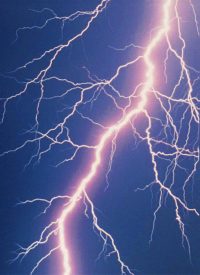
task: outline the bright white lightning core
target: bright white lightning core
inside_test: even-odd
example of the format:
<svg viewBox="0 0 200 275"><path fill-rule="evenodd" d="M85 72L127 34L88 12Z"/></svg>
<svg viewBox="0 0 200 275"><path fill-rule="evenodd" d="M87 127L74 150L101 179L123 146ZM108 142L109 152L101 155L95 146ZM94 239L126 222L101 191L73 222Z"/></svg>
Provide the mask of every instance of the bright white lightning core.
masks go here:
<svg viewBox="0 0 200 275"><path fill-rule="evenodd" d="M152 231L150 237L150 243L152 240L157 216L164 200L169 199L173 202L175 215L182 237L182 244L187 246L191 258L190 243L186 231L182 212L183 210L199 217L199 210L187 203L187 189L197 170L199 163L200 98L194 92L193 88L199 80L199 71L186 63L185 54L187 47L182 28L182 17L181 10L182 0L162 0L158 25L152 30L150 40L145 47L138 47L142 53L135 58L117 67L114 74L108 79L93 78L88 70L88 81L80 83L54 76L49 77L48 74L60 53L80 38L85 36L94 22L108 7L110 0L102 0L93 11L78 11L66 17L59 17L55 14L41 26L26 27L18 29L16 33L17 37L26 29L44 29L51 21L59 20L63 23L76 20L83 16L89 18L82 30L65 43L45 51L42 55L33 59L13 72L14 73L27 68L49 56L48 65L39 71L35 77L25 83L23 89L10 97L1 99L4 105L1 123L3 123L7 114L7 105L27 93L31 84L37 83L40 87L40 96L37 102L35 117L35 124L30 132L34 133L34 139L27 139L24 143L13 149L3 152L1 156L17 151L29 144L38 143L38 151L31 157L30 164L35 157L38 161L56 145L69 144L74 150L73 154L59 163L59 165L74 160L81 149L93 150L93 157L88 163L88 170L77 183L72 194L56 196L50 199L37 198L20 202L20 204L37 203L45 203L44 214L48 211L56 200L64 202L59 216L42 229L39 239L33 242L27 247L22 247L14 260L22 259L38 247L49 242L56 235L58 244L54 247L36 263L31 272L32 275L43 261L59 250L61 254L61 261L64 275L73 274L73 266L77 260L71 258L71 250L68 244L70 233L67 228L69 217L71 223L73 219L73 214L80 200L86 204L86 214L90 210L93 226L103 241L103 250L105 250L108 243L112 248L108 255L116 258L121 274L134 274L133 268L123 258L111 233L106 231L99 223L93 202L89 196L88 190L93 184L95 177L101 172L99 168L104 157L106 146L112 144L108 171L106 177L112 168L112 162L116 149L117 138L121 130L127 127L131 127L136 137L147 144L151 159L154 178L150 183L139 190L145 190L157 184L159 190L159 200L153 215ZM40 131L40 111L42 103L45 98L45 83L52 80L67 83L70 87L63 94L50 97L53 100L63 98L70 93L77 92L79 96L64 119L53 127L44 132ZM80 107L98 100L100 93L104 93L113 103L120 116L112 125L106 126L81 113ZM77 144L73 139L67 122L78 113L83 120L87 120L93 125L100 128L102 132L95 145ZM170 62L172 56L180 66L179 76L171 91L165 92L156 90L156 80L158 62L155 58L163 44L167 44L165 58L162 64L164 68L163 74L166 80L166 86L168 81L167 67ZM130 95L125 95L114 85L122 71L132 66L137 66L141 62L145 68L142 72L143 78L142 82L135 83ZM182 191L179 196L174 190L175 180L179 168L187 173L182 186ZM157 102L162 113L162 117L154 117L149 109L152 97ZM198 16L193 2L185 0L192 13L197 35L199 34ZM135 119L142 115L148 124L143 134L134 123ZM164 178L160 175L158 163L165 159L168 163ZM192 166L188 169L181 164L181 158L190 160ZM159 126L159 133L155 134L152 129L156 122ZM184 142L180 141L183 129L186 133ZM176 115L180 107L182 112L178 122ZM48 141L49 145L43 150L42 141ZM174 39L180 43L178 47L174 47ZM126 102L125 106L121 107L120 100ZM92 96L89 100L87 94L92 92ZM128 45L123 49L114 49L121 51L132 45Z"/></svg>

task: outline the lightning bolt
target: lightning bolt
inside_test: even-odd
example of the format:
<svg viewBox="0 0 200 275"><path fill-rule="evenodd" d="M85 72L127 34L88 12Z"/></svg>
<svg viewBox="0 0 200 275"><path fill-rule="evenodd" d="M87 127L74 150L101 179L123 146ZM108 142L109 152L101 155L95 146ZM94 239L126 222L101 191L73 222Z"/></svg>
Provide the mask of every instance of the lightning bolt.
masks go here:
<svg viewBox="0 0 200 275"><path fill-rule="evenodd" d="M49 152L53 146L66 144L75 150L72 154L57 165L74 160L79 151L83 149L92 150L93 158L88 164L88 171L76 185L75 191L70 195L61 195L48 199L38 198L19 202L19 204L29 204L40 203L46 205L42 214L46 214L49 209L57 201L63 202L62 210L58 218L44 227L38 240L25 247L20 246L20 250L14 260L22 259L39 246L48 243L53 236L57 236L57 245L38 261L32 270L31 274L38 268L40 264L56 251L60 251L62 257L63 275L73 274L73 261L68 244L70 233L67 229L70 217L75 211L80 201L85 202L85 215L91 214L93 227L102 239L103 247L99 257L106 250L108 246L113 248L108 252L108 256L115 255L120 268L121 274L134 274L132 269L125 262L112 235L101 226L96 213L94 204L88 193L88 189L93 183L100 170L100 166L104 157L104 153L108 144L112 144L108 171L106 175L107 181L109 187L108 177L112 167L113 158L116 150L116 144L118 135L122 129L131 126L135 136L140 140L146 142L150 154L154 178L152 182L136 190L145 190L156 184L159 190L159 198L157 206L153 214L153 220L152 229L149 242L152 243L157 216L164 200L171 199L174 205L175 217L182 236L182 245L187 245L189 255L191 259L191 251L189 239L186 233L182 210L200 216L199 211L195 208L188 205L186 192L187 186L196 172L199 161L199 124L200 100L193 92L193 88L199 77L192 80L191 73L200 74L197 70L189 65L185 60L186 42L183 35L179 10L180 0L163 0L161 9L159 26L152 30L150 40L146 47L131 44L121 49L111 47L117 51L124 51L130 47L138 48L143 53L130 61L120 65L110 79L100 79L96 76L92 76L88 69L84 68L88 75L88 81L80 83L54 76L49 77L48 73L61 51L68 48L72 43L85 35L93 23L107 7L111 1L107 0L102 0L93 11L78 11L66 17L59 17L53 11L46 9L53 15L40 26L26 27L21 28L16 31L16 40L22 31L36 29L43 29L52 21L57 20L64 24L68 21L74 21L81 17L90 17L81 31L65 43L45 51L42 55L33 59L11 73L25 69L44 58L49 57L48 65L44 68L32 79L26 82L23 90L7 98L1 98L4 102L1 123L4 123L8 104L16 98L24 95L32 83L40 84L40 96L37 102L34 127L27 132L34 135L34 139L28 139L17 147L1 153L1 156L18 151L29 144L38 143L38 148L36 154L32 156L28 165L36 158L39 162L43 155ZM43 100L52 100L63 98L69 94L76 91L80 92L80 96L73 106L68 108L69 112L59 124L45 132L39 130L40 107ZM115 121L111 126L106 126L81 113L79 106L95 103L101 92L109 97L120 114L120 118ZM154 56L164 42L167 46L165 59L163 64L166 83L168 82L167 67L171 55L180 65L180 74L171 92L172 93L162 92L155 89L157 69ZM83 120L87 120L102 131L97 143L92 145L84 144L77 144L72 137L67 123L74 115L79 115ZM123 95L114 85L114 81L119 78L120 74L123 70L136 65L141 62L144 66L143 79L128 96ZM67 84L69 88L60 95L45 97L44 83L52 80ZM183 185L182 196L178 196L173 188L175 184L175 176L179 168L188 173ZM150 112L149 107L152 96L156 99L165 117L164 120L154 117ZM145 134L141 134L134 124L134 120L142 115L147 123ZM182 157L193 160L193 166L189 172L179 163ZM160 176L159 167L159 160L167 160L169 164L166 170L164 179ZM179 50L174 46L171 31L176 23L177 39L181 45ZM177 111L175 106L184 106L184 111L178 124L173 116ZM161 130L164 134L164 138L153 135L153 127L155 122L159 123ZM191 7L198 36L199 28L194 4L189 0L187 4ZM190 135L193 124L197 125L197 132L196 139L191 147ZM187 124L187 133L184 143L181 144L180 139L184 122ZM186 93L178 94L183 81L186 81ZM41 144L44 140L48 141L49 145L46 149L42 149ZM125 107L121 107L120 100L126 102ZM87 94L94 91L92 97L88 99ZM164 149L158 150L160 144ZM108 87L113 92L108 92ZM189 116L189 121L185 122Z"/></svg>

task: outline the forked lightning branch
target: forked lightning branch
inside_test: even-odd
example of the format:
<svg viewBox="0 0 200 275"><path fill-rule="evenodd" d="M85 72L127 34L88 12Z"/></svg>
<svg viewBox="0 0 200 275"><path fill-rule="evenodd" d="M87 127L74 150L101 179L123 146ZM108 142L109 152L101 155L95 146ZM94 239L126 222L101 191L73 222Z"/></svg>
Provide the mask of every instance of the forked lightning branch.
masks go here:
<svg viewBox="0 0 200 275"><path fill-rule="evenodd" d="M102 226L95 207L95 202L91 199L88 191L93 188L97 178L101 172L101 163L105 160L104 154L109 154L108 169L104 176L108 180L110 171L114 172L112 164L117 148L121 131L131 128L138 142L144 142L148 148L148 154L151 159L152 181L140 187L138 191L147 191L156 185L160 193L152 217L152 230L149 237L149 242L153 242L157 218L163 205L169 200L173 203L174 215L182 240L182 245L187 249L188 257L192 259L192 253L189 236L187 234L183 212L194 216L198 219L200 214L199 210L187 200L187 192L199 167L199 160L200 98L196 88L199 81L200 72L192 64L188 64L185 54L189 47L184 36L183 25L184 16L182 7L183 1L192 15L192 24L198 37L200 28L198 20L199 15L192 0L162 0L158 6L159 10L154 11L158 16L159 21L150 32L149 37L144 38L145 44L139 47L135 41L129 45L124 45L123 41L120 41L124 48L113 47L112 51L126 52L127 48L139 49L139 55L119 65L109 78L103 79L99 76L94 76L92 71L87 70L87 81L81 82L49 74L57 59L65 51L70 50L70 46L79 41L82 37L86 38L91 28L95 27L96 20L104 14L108 8L112 8L112 3L116 0L102 0L94 9L85 11L79 10L65 17L59 17L54 11L46 9L40 11L41 17L45 10L50 11L51 15L43 24L29 27L22 27L16 30L16 42L24 32L39 31L58 21L64 26L67 22L71 22L86 18L84 25L81 30L63 43L47 50L11 72L13 78L18 72L31 69L33 65L38 64L38 70L34 77L24 82L22 89L6 98L1 98L3 105L1 124L4 124L9 111L8 107L28 93L32 84L37 84L40 90L40 95L37 101L34 116L34 125L27 133L32 136L17 146L1 153L2 159L6 154L17 153L31 144L37 144L37 150L30 158L28 165L32 165L33 161L39 162L55 147L69 145L73 153L60 161L57 165L68 165L68 162L73 162L82 150L86 150L93 157L88 158L87 169L69 192L65 194L66 189L64 184L63 194L47 199L43 198L28 198L19 204L34 204L31 206L36 208L38 204L44 206L43 214L47 216L55 201L60 201L62 207L57 217L41 229L40 236L26 247L22 245L13 261L19 261L31 256L35 249L41 248L48 243L50 248L35 264L30 271L32 275L43 263L49 257L54 257L55 253L60 256L60 263L64 275L74 274L73 270L77 260L72 257L72 249L69 244L70 237L69 222L73 224L73 215L81 201L85 206L85 213L80 212L78 216L90 213L92 227L102 240L102 250L99 257L105 252L117 262L120 274L135 274L134 269L137 269L137 262L131 264L123 256L113 235ZM45 131L41 130L40 124L42 119L41 112L44 100L50 100L57 101L73 93L77 93L76 101L68 109L67 115L61 118L57 124ZM101 92L112 102L118 116L111 125L109 117L106 125L98 121L92 116L83 115L81 107L85 105L90 105L99 100ZM78 115L80 123L85 120L95 128L99 128L101 132L94 144L77 143L71 133L69 120ZM124 71L136 67L143 65L142 76L142 81L133 83L132 92L124 93L117 87L116 83ZM163 69L162 75L165 80L160 91L156 87L158 71L156 53L160 52L165 44L165 59L159 61ZM67 89L48 98L45 85L53 80L67 85ZM169 81L168 68L173 59L179 67L176 81L170 89L166 88ZM180 193L175 192L176 177L180 170L186 172ZM156 117L151 112L150 104L152 100L160 107ZM142 132L137 127L136 119L142 117L146 129ZM162 162L168 163L164 176L160 174L160 166ZM192 165L184 167L183 159L189 161ZM39 68L42 60L47 60L45 67ZM156 133L153 129L155 124L159 126ZM182 130L186 131L183 139ZM107 152L110 145L111 151ZM52 241L56 235L56 241Z"/></svg>

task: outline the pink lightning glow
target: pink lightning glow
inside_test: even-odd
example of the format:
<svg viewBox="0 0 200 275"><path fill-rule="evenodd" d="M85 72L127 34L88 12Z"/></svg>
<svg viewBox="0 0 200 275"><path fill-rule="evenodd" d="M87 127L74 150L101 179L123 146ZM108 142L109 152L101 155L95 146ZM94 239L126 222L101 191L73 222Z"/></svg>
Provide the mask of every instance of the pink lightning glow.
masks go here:
<svg viewBox="0 0 200 275"><path fill-rule="evenodd" d="M6 107L11 101L27 92L27 88L33 83L40 83L41 87L41 93L36 107L35 124L35 131L37 134L35 138L26 140L23 144L0 155L3 156L9 153L18 151L28 144L35 142L39 142L39 148L37 154L32 157L29 163L37 156L39 161L45 153L49 152L54 145L70 144L75 150L72 156L66 159L62 163L72 161L82 148L93 150L93 157L92 161L88 163L88 171L80 180L76 185L76 189L72 195L56 196L49 200L37 198L20 202L22 204L41 202L47 205L43 213L46 213L55 200L67 200L58 218L46 226L42 231L39 239L31 244L27 247L20 247L20 251L14 260L24 257L37 247L48 242L52 236L56 235L58 240L57 246L53 248L43 257L38 261L32 270L31 274L36 270L43 261L56 251L60 250L62 258L63 275L68 275L73 274L74 268L72 262L76 262L76 259L72 259L70 248L68 246L69 233L66 226L69 222L69 216L73 215L79 201L83 199L89 207L91 212L93 225L99 234L105 247L108 239L112 246L112 251L109 255L114 254L120 266L121 274L133 274L133 272L121 257L119 250L112 235L99 225L93 202L87 194L87 190L92 184L99 171L99 167L103 158L103 153L108 143L112 143L112 153L110 159L109 171L111 170L112 160L115 150L115 144L116 138L119 132L128 125L131 124L136 135L142 140L146 141L151 158L154 177L154 181L141 190L145 190L155 183L159 188L160 195L158 205L154 213L153 223L150 241L151 243L153 237L157 214L161 207L164 192L170 197L174 204L175 215L182 237L182 243L186 242L190 257L190 243L185 231L185 225L180 213L180 209L193 213L198 216L200 215L196 209L188 206L185 193L186 187L189 181L196 171L199 160L199 149L198 145L192 149L188 149L189 136L191 131L191 121L200 124L199 113L200 109L198 106L200 99L192 95L194 82L190 78L190 70L196 70L187 65L185 59L185 54L186 44L181 31L181 17L179 14L179 0L163 0L162 9L160 12L160 19L159 26L151 32L151 38L146 47L134 46L144 50L143 54L128 62L119 66L112 77L108 80L94 80L89 74L89 81L82 83L75 83L67 79L61 79L57 77L51 77L57 80L71 85L72 87L60 96L56 97L62 97L74 90L80 90L80 99L76 101L70 113L58 124L54 128L50 128L45 134L38 130L41 101L44 97L44 82L50 80L46 75L57 57L63 49L67 48L76 40L83 36L88 30L93 22L107 7L109 0L102 0L100 3L93 11L77 12L68 17L59 18L57 15L47 20L43 26L25 27L17 30L16 34L17 38L21 30L36 28L43 28L47 25L49 21L57 19L62 21L75 20L80 16L89 15L90 18L82 31L63 44L48 50L38 58L35 58L16 70L17 71L25 68L49 54L53 54L47 67L39 72L35 78L25 84L25 88L18 93L4 100L4 108L1 122L3 123L6 115ZM120 119L109 127L104 126L90 118L80 114L83 119L87 119L93 124L102 128L104 132L100 137L96 145L78 144L74 142L70 135L70 129L64 125L74 115L78 112L78 107L84 103L84 95L89 91L93 89L98 89L99 86L107 86L111 88L120 99L125 99L128 103L123 108L118 105L117 101L112 95L108 95L113 101L116 107L122 114ZM165 70L164 74L167 83L167 77L166 66L170 52L178 61L181 68L181 72L177 82L172 91L171 95L164 94L154 89L155 84L156 66L153 55L164 40L168 46L164 63ZM139 62L143 62L145 67L143 82L139 83L129 96L121 95L119 91L113 86L113 81L117 79L122 70ZM153 95L157 99L166 117L166 123L163 127L165 132L167 127L171 127L173 134L173 138L171 143L164 140L154 138L151 133L153 117L148 113L149 98ZM175 170L178 165L178 160L181 155L194 158L194 164L192 169L184 183L183 188L183 198L178 197L173 191ZM171 112L173 103L186 104L191 116L185 143L180 147L178 143L180 135L180 131L174 121ZM159 175L157 160L158 157L174 157L174 165L172 169L173 179L168 187ZM148 124L145 130L145 136L142 136L135 128L131 121L140 114L144 115ZM178 38L181 43L181 49L180 53L174 48L170 38L171 24L176 20L177 28ZM175 96L179 87L184 76L188 85L187 96L177 99ZM153 143L164 145L174 150L171 154L164 151L155 151ZM199 30L197 17L194 6L191 0L188 3L192 10L197 33L199 36ZM47 149L42 150L40 144L44 138L51 142ZM59 139L65 130L68 137L64 140ZM138 102L133 106L132 99L137 96ZM57 130L59 131L55 138L50 135ZM168 108L163 103L164 98L168 103ZM176 17L172 19L172 10ZM184 120L185 113L184 112L181 122ZM165 177L166 180L168 174L168 170Z"/></svg>
<svg viewBox="0 0 200 275"><path fill-rule="evenodd" d="M81 181L76 191L70 200L69 204L63 211L59 219L59 240L61 249L63 256L64 275L71 274L71 269L69 261L69 252L66 246L65 241L65 228L64 224L69 213L73 211L76 206L77 199L82 195L88 185L97 173L97 169L101 161L101 154L106 144L111 138L114 133L120 131L124 127L125 127L132 117L137 114L145 111L145 106L147 103L149 90L153 87L153 82L154 66L150 56L155 47L157 46L161 38L168 32L169 26L169 13L170 5L172 1L168 0L164 5L163 10L164 19L163 22L162 27L157 33L148 46L143 57L145 63L147 68L146 75L146 81L143 88L140 93L140 101L137 107L133 108L129 113L124 112L124 117L116 124L110 127L101 138L95 152L95 159L91 164L89 172ZM115 76L116 77L119 72L119 69ZM159 180L157 182L161 184L161 187L163 187ZM120 252L115 248L118 254ZM177 199L174 197L175 203ZM120 264L124 265L121 261ZM156 166L155 169L156 174ZM123 273L123 266L122 271Z"/></svg>

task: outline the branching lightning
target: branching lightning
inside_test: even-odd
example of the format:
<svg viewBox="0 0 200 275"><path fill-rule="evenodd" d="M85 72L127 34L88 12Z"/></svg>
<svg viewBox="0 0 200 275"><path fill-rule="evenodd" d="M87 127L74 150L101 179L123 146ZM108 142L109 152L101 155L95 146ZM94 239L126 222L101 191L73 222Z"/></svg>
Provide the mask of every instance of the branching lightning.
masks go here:
<svg viewBox="0 0 200 275"><path fill-rule="evenodd" d="M48 74L59 54L80 38L85 36L94 22L107 8L112 0L102 0L92 11L78 11L66 17L60 17L52 11L48 9L52 16L43 25L19 28L16 32L16 40L25 31L35 29L44 29L51 21L60 21L63 26L68 21L74 21L82 17L89 18L82 30L64 43L53 48L47 50L40 56L34 58L11 73L14 74L22 70L27 70L34 64L48 57L48 64L37 73L33 78L25 83L23 89L7 98L0 98L3 103L3 110L0 124L4 123L7 113L7 106L19 97L24 96L32 84L38 84L40 88L40 95L37 102L34 119L35 124L28 132L34 136L18 146L1 153L1 157L20 150L30 144L37 144L37 151L31 158L28 164L35 160L39 162L55 145L67 145L73 148L73 153L56 165L73 161L82 149L93 151L93 157L88 163L88 170L76 184L73 194L67 195L61 195L48 199L37 198L19 202L19 204L40 204L44 205L43 215L53 206L55 201L61 201L63 207L58 217L43 228L39 238L27 247L20 246L14 261L28 256L34 249L50 242L52 237L56 235L57 241L56 246L51 248L48 253L39 260L32 269L31 274L49 257L56 251L60 252L64 275L73 274L73 265L76 259L72 259L71 252L68 242L70 235L67 226L75 211L79 202L83 201L85 205L85 215L91 214L93 227L102 240L103 246L99 256L106 251L107 255L115 257L118 263L121 274L134 274L133 267L128 265L121 255L120 250L111 233L102 227L99 221L94 204L87 191L93 185L95 178L101 172L100 168L107 146L111 146L108 170L106 174L107 188L109 188L109 174L112 169L112 164L116 149L117 139L121 130L127 127L131 127L135 136L139 140L146 143L151 157L153 176L152 182L136 190L145 190L156 184L159 190L159 198L153 217L152 229L149 242L153 241L154 232L157 216L164 202L169 199L173 202L175 216L182 238L182 245L187 247L189 256L191 258L191 251L189 239L186 232L182 210L196 216L200 216L200 211L187 203L187 188L196 172L200 160L199 137L200 113L200 98L193 92L193 88L199 80L199 72L187 63L185 58L186 42L183 35L180 8L182 0L163 0L160 12L160 23L152 30L150 41L144 46L138 46L133 43L122 48L110 47L116 51L125 51L130 47L137 48L141 54L118 67L109 79L101 79L92 75L88 69L84 68L88 75L88 82L76 82L56 76L49 76ZM56 100L77 92L79 96L74 105L66 109L69 111L62 121L44 132L40 130L40 111L43 100ZM112 125L104 125L81 112L81 106L95 103L102 92L111 100L120 116ZM155 62L155 57L162 44L166 43L166 52L163 64L164 70L163 74L167 84L169 80L167 69L171 56L178 62L181 69L177 81L171 91L160 91L156 89L157 62ZM86 120L94 126L101 129L102 133L98 138L95 144L79 144L73 139L68 123L70 119L77 115L83 120ZM119 78L122 71L132 66L136 66L141 62L144 66L142 82L137 83L129 95L125 95L118 90L114 83ZM62 93L49 97L45 94L45 83L53 81L67 84L69 88ZM173 188L176 183L176 175L179 169L185 170L187 176L182 186L182 192L179 196ZM164 118L154 117L149 109L150 101L152 97L157 101ZM133 121L140 116L144 117L147 126L144 133L140 133ZM199 37L199 28L198 17L192 0L185 0L192 11L197 34ZM159 162L163 160L169 163L165 172L164 178L159 174ZM180 164L182 158L189 159L192 164L190 171ZM177 123L175 116L179 107L183 109L180 119ZM152 130L155 122L159 124L159 132L156 136ZM188 128L184 143L181 141L182 129ZM181 46L179 50L173 44L174 35ZM192 128L196 128L196 139L191 141ZM47 141L49 145L45 148L41 144ZM176 32L172 34L172 27L176 26ZM121 101L126 102L122 108ZM107 252L108 247L113 247ZM183 81L186 88L183 89ZM191 77L192 73L196 78Z"/></svg>

